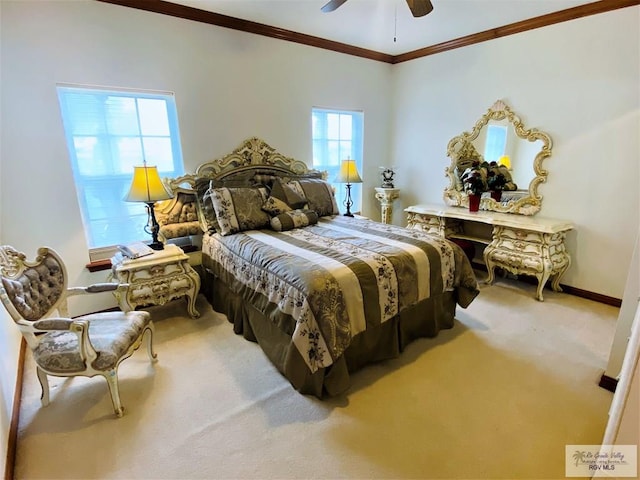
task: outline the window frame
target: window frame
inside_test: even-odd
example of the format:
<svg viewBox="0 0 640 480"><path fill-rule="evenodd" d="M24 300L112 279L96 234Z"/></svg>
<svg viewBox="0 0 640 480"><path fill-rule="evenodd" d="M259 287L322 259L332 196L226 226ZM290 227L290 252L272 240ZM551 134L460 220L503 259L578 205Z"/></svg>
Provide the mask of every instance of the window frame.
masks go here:
<svg viewBox="0 0 640 480"><path fill-rule="evenodd" d="M487 125L487 131L485 140L484 159L489 162L493 161L497 161L505 154L506 150L508 133L508 127L504 125Z"/></svg>
<svg viewBox="0 0 640 480"><path fill-rule="evenodd" d="M176 101L174 92L118 87L109 87L81 84L57 83L56 88L69 158L78 204L82 219L84 233L88 248L90 261L94 262L107 259L117 251L117 245L134 241L148 241L149 237L143 230L148 220L145 205L125 202L124 196L132 178L134 165L142 165L145 161L150 165L157 165L150 150L154 139L169 139L171 169L158 167L161 177L174 177L184 174L184 168ZM109 131L108 106L105 100L110 97L133 98L135 102L135 117L137 134ZM93 132L77 133L78 120L72 118L70 100L68 96L75 94L94 95L97 102L103 102L98 108L100 115L93 120L97 124L104 123ZM150 134L144 131L141 122L140 99L163 100L166 111L168 134ZM111 171L92 175L81 171L78 146L74 141L82 137L95 139L94 150L102 150L103 156L96 155L103 163L103 168ZM123 200L120 206L114 199L100 207L111 214L113 206L118 205L119 215L96 215L96 208L90 205L88 191L92 188L98 188L101 183L110 196L117 195ZM125 238L112 244L99 241L97 226L102 221L107 227L111 226L116 231L123 231L123 238L130 234L138 238ZM122 141L139 142L139 154L135 159L119 157L116 146L118 140ZM127 230L119 230L118 225L128 224ZM169 150L163 148L161 156L167 155ZM133 116L129 115L125 121L132 121ZM166 165L166 158L161 162ZM86 163L82 168L86 169Z"/></svg>
<svg viewBox="0 0 640 480"><path fill-rule="evenodd" d="M364 112L360 110L319 107L313 106L312 111L312 132L311 132L313 168L329 172L327 180L335 190L336 201L342 214L345 210L346 189L345 184L336 182L335 178L339 171L342 160L347 159L355 159L359 174L363 177L364 124ZM329 136L328 116L333 114L351 116L351 130L349 139L343 139L340 132L342 128L338 127L338 136ZM353 203L351 211L356 214L361 213L362 203L362 183L351 184L351 196ZM319 156L326 160L331 154L329 142L335 142L339 145L337 153L333 153L332 162L317 162ZM317 132L314 119L316 114L321 114L325 124L317 127L323 131ZM345 152L342 148L347 141L350 145Z"/></svg>

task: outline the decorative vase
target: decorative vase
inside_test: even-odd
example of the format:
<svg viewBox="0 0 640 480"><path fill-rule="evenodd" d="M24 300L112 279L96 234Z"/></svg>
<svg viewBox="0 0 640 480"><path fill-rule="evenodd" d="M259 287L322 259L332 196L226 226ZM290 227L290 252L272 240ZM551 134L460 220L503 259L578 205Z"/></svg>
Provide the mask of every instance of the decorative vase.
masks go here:
<svg viewBox="0 0 640 480"><path fill-rule="evenodd" d="M473 194L468 194L469 206L469 211L471 212L475 212L479 211L480 202L481 198L481 195Z"/></svg>
<svg viewBox="0 0 640 480"><path fill-rule="evenodd" d="M493 198L496 202L500 202L502 194L502 190L492 190L490 193L492 200Z"/></svg>

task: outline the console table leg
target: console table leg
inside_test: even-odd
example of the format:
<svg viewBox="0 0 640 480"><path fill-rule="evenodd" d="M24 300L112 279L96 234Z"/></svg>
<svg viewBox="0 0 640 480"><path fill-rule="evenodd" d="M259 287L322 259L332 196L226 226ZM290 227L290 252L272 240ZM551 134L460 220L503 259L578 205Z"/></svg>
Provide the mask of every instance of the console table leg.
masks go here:
<svg viewBox="0 0 640 480"><path fill-rule="evenodd" d="M544 301L543 295L542 293L545 285L550 276L550 272L546 271L543 271L542 274L536 276L538 280L538 284L536 294L536 299L542 302Z"/></svg>
<svg viewBox="0 0 640 480"><path fill-rule="evenodd" d="M555 275L553 279L551 281L551 287L553 291L557 292L561 292L563 291L559 284L559 281L560 275Z"/></svg>
<svg viewBox="0 0 640 480"><path fill-rule="evenodd" d="M488 274L488 275L484 283L490 285L494 282L495 277L494 272L495 266L494 264L487 254L487 250L485 248L485 252L484 255L483 255Z"/></svg>
<svg viewBox="0 0 640 480"><path fill-rule="evenodd" d="M568 260L565 266L560 269L557 273L552 280L551 285L552 290L557 292L561 292L563 291L560 285L560 280L563 275L568 268L570 264L570 260L568 256L567 255Z"/></svg>

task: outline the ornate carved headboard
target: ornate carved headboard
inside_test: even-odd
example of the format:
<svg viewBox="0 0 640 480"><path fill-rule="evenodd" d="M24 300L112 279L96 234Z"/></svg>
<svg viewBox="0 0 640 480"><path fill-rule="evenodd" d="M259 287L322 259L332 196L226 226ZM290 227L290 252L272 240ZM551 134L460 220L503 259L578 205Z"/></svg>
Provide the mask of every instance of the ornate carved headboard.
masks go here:
<svg viewBox="0 0 640 480"><path fill-rule="evenodd" d="M209 161L198 166L194 174L186 174L176 178L163 180L167 187L173 191L183 190L186 184L197 196L197 211L201 229L206 232L211 230L211 225L215 224L215 213L210 203L205 201L209 189L213 186L249 186L259 184L266 184L274 177L296 177L305 176L326 179L326 173L311 169L303 162L282 154L262 140L256 137L251 137L230 153L220 158Z"/></svg>
<svg viewBox="0 0 640 480"><path fill-rule="evenodd" d="M205 180L223 180L227 181L247 179L256 174L269 173L280 176L314 174L318 176L324 176L324 172L311 169L303 162L281 154L264 141L256 137L251 137L230 153L220 158L209 161L198 166L194 174L188 174L172 179L165 179L165 183L169 188L174 189L184 184L188 184L191 188L196 189L198 184Z"/></svg>

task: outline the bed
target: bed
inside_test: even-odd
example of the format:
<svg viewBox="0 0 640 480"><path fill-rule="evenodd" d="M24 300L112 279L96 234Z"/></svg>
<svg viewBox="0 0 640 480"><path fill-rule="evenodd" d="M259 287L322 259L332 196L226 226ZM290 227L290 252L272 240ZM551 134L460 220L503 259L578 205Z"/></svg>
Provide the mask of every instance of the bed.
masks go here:
<svg viewBox="0 0 640 480"><path fill-rule="evenodd" d="M305 163L283 155L256 137L247 140L230 154L199 166L195 172L173 181L189 183L196 192L198 203L198 217L204 232L202 246L203 290L214 309L226 315L236 333L259 344L266 356L299 392L321 398L340 394L349 388L351 374L370 363L397 357L410 342L419 337L435 337L440 330L452 328L457 306L466 308L479 293L472 267L462 249L450 241L416 230L340 215L333 193L322 172L309 169Z"/></svg>

